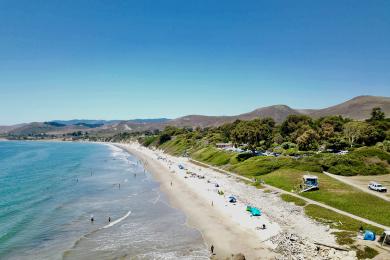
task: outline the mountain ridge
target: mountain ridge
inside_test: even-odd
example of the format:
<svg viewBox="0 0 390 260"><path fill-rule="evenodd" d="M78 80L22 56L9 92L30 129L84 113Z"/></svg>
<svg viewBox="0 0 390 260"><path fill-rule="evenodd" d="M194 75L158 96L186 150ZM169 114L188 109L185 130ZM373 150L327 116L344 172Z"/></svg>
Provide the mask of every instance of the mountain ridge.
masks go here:
<svg viewBox="0 0 390 260"><path fill-rule="evenodd" d="M339 115L357 120L363 120L369 118L372 108L379 106L388 117L390 114L390 97L364 95L355 97L342 103L322 109L295 109L283 104L261 107L246 113L230 116L187 115L173 119L162 118L123 120L55 120L50 122L22 124L18 126L0 126L0 133L5 134L17 134L56 133L67 133L71 131L80 131L103 132L108 133L112 132L135 131L140 131L158 129L162 129L167 126L186 127L210 127L217 126L237 120L249 120L257 118L271 117L278 123L282 122L289 115L295 114L298 115L307 115L316 118L333 115Z"/></svg>

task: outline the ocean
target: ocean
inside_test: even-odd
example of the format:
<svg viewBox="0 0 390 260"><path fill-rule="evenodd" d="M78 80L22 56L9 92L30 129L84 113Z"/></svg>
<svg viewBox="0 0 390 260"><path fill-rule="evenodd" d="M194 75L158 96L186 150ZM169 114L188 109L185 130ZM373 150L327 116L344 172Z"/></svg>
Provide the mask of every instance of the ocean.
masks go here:
<svg viewBox="0 0 390 260"><path fill-rule="evenodd" d="M51 142L31 142L5 141L0 143L0 259L208 259L208 252L200 232L186 225L186 219L183 213L169 205L165 196L159 189L159 185L145 169L138 159L119 148L112 145L89 143Z"/></svg>

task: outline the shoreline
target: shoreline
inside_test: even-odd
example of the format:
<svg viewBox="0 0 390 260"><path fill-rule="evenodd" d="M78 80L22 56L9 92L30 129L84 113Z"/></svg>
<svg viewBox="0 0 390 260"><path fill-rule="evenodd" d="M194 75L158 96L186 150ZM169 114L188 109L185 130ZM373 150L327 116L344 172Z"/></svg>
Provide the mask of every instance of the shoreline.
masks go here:
<svg viewBox="0 0 390 260"><path fill-rule="evenodd" d="M230 215L224 214L219 208L218 201L207 200L198 194L195 190L190 188L182 176L172 172L170 168L158 161L156 155L154 159L151 155L152 150L144 151L134 145L112 144L128 152L141 160L145 167L160 184L161 191L166 195L171 206L179 209L185 214L187 219L186 223L200 232L209 250L213 244L215 255L211 256L212 259L229 259L234 255L243 254L246 259L271 259L278 255L272 251L271 245L261 242L255 231L245 226L235 222Z"/></svg>
<svg viewBox="0 0 390 260"><path fill-rule="evenodd" d="M187 157L177 157L169 155L160 150L154 150L144 147L137 143L124 144L118 143L111 143L116 146L123 149L141 160L145 167L160 184L161 191L166 194L170 205L181 210L186 216L188 225L195 228L201 232L203 238L209 249L212 244L216 253L210 259L241 259L242 255L247 259L289 259L293 256L298 259L357 259L354 251L335 250L337 245L333 231L329 226L317 222L307 216L303 208L282 200L278 191L263 190L247 184L232 176L223 174L209 167L205 167L192 163ZM247 205L255 206L261 210L261 216L252 217L246 210ZM229 195L234 195L237 199L237 203L229 203ZM261 228L264 223L267 229Z"/></svg>

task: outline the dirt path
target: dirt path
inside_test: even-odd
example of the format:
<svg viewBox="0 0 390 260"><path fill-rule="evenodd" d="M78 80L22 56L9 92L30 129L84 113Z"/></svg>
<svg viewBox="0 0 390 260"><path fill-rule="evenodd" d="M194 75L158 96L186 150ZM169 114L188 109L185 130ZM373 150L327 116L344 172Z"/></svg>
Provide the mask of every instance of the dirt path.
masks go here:
<svg viewBox="0 0 390 260"><path fill-rule="evenodd" d="M387 201L390 201L390 198L386 196L386 193L381 193L368 189L366 185L364 185L356 183L356 180L355 180L348 179L353 177L348 177L336 175L324 171L323 173L330 177L331 177L344 183L354 187L362 191L378 197ZM376 176L371 176L371 179L374 180ZM368 186L368 181L367 184Z"/></svg>
<svg viewBox="0 0 390 260"><path fill-rule="evenodd" d="M265 186L270 189L275 190L281 193L288 194L295 197L302 199L311 204L317 205L330 210L365 223L378 227L385 230L390 230L390 227L389 227L361 217L355 215L335 208L327 205L307 198L296 194L291 192L286 191L270 185L264 184L262 185ZM192 159L189 160L192 161L196 163L197 164L202 165L205 167L210 168L228 175L233 176L239 179L250 182L253 182L253 180L249 178L233 173L220 169L220 168L209 165Z"/></svg>

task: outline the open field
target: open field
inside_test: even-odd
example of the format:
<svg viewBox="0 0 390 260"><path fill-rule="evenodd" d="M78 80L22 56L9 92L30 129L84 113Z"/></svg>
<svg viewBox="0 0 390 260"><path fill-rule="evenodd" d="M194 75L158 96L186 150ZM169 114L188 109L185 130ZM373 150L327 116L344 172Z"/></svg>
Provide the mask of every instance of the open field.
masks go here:
<svg viewBox="0 0 390 260"><path fill-rule="evenodd" d="M382 248L375 242L359 240L357 238L357 231L361 226L365 230L369 230L373 231L378 235L382 234L383 230L374 226L368 224L362 223L356 220L346 216L336 213L335 212L316 205L310 204L304 207L306 215L321 223L329 225L332 229L337 230L332 233L336 236L336 240L339 245L346 245L356 250L358 259L371 259L380 254L385 257L389 253ZM386 259L384 258L378 258L381 259Z"/></svg>
<svg viewBox="0 0 390 260"><path fill-rule="evenodd" d="M384 196L390 199L390 175L379 175L375 176L360 176L346 177L340 176L340 178L344 179L344 180L349 182L360 187L360 188L368 190L367 186L370 181L374 181L380 183L388 188L388 192L386 193L382 193L374 192L378 194L376 195Z"/></svg>
<svg viewBox="0 0 390 260"><path fill-rule="evenodd" d="M373 195L361 191L351 186L336 180L322 173L310 173L319 176L320 190L314 191L299 194L305 197L353 214L376 222L390 227L390 203ZM290 192L297 192L303 175L308 173L303 171L288 169L281 169L262 176L261 177L266 183Z"/></svg>
<svg viewBox="0 0 390 260"><path fill-rule="evenodd" d="M300 206L305 206L307 204L305 200L292 196L288 194L281 194L281 196L279 197L283 198L281 199L287 202L293 202L295 205Z"/></svg>

